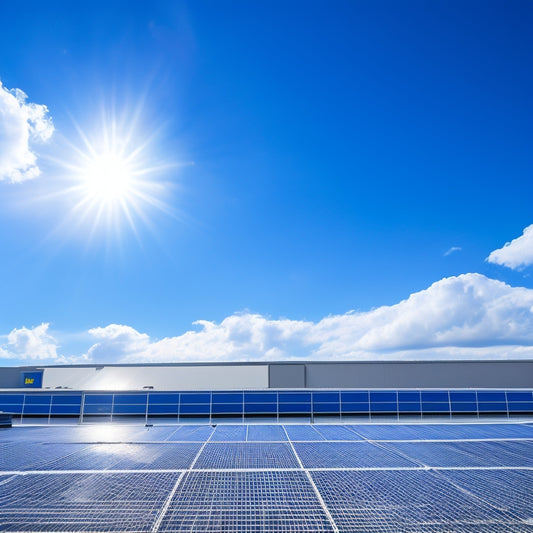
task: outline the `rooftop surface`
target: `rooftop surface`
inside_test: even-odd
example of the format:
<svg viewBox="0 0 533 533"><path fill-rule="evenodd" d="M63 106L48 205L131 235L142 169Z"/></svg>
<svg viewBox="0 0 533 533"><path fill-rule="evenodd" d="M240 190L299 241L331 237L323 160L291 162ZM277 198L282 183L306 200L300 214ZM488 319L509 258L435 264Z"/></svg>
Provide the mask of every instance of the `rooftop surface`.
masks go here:
<svg viewBox="0 0 533 533"><path fill-rule="evenodd" d="M533 532L533 422L494 422L332 425L328 424L240 424L152 426L106 424L65 426L21 426L0 430L0 531L258 531L451 532Z"/></svg>

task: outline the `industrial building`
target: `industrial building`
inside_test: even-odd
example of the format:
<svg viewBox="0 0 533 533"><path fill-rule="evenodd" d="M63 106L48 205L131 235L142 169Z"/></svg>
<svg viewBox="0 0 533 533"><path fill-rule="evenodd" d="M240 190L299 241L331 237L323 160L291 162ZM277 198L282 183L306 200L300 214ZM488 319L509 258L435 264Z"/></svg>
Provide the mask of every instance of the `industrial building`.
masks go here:
<svg viewBox="0 0 533 533"><path fill-rule="evenodd" d="M128 365L36 366L0 368L0 410L11 413L14 427L0 429L0 531L220 532L306 532L509 533L533 533L533 361L430 361L426 362L296 362Z"/></svg>

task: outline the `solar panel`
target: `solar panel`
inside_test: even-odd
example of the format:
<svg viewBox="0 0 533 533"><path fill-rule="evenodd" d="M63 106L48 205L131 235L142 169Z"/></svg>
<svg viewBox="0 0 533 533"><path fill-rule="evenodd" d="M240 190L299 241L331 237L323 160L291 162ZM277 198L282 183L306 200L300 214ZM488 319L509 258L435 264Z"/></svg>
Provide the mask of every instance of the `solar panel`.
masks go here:
<svg viewBox="0 0 533 533"><path fill-rule="evenodd" d="M394 451L388 450L368 442L315 442L311 443L303 442L294 443L295 449L305 468L383 468L416 467L417 463L406 458Z"/></svg>
<svg viewBox="0 0 533 533"><path fill-rule="evenodd" d="M273 468L299 468L298 462L292 451L291 447L288 443L268 442L254 443L246 442L244 443L208 443L204 448L195 465L195 469L217 469L256 468L270 469Z"/></svg>
<svg viewBox="0 0 533 533"><path fill-rule="evenodd" d="M94 444L82 450L47 464L48 470L107 470L178 469L188 469L201 447L201 443L168 443L163 444L147 443L125 444L110 443L112 444Z"/></svg>
<svg viewBox="0 0 533 533"><path fill-rule="evenodd" d="M414 439L443 440L488 439L533 438L533 430L522 424L454 424L436 424L388 425L373 425L359 426L356 431L366 438L376 440L405 440Z"/></svg>
<svg viewBox="0 0 533 533"><path fill-rule="evenodd" d="M455 442L411 442L385 443L381 445L387 448L400 453L417 461L424 465L434 467L513 467L526 466L533 467L533 441L457 441Z"/></svg>
<svg viewBox="0 0 533 533"><path fill-rule="evenodd" d="M510 511L527 522L533 523L533 471L521 469L503 469L499 470L453 470L439 471L440 475L451 482L486 502L498 508Z"/></svg>
<svg viewBox="0 0 533 533"><path fill-rule="evenodd" d="M533 533L533 439L527 438L533 427L526 424L393 424L345 425L243 425L121 426L105 424L69 427L17 427L0 433L0 531L325 531L440 533Z"/></svg>
<svg viewBox="0 0 533 533"><path fill-rule="evenodd" d="M7 531L144 531L150 531L170 491L178 478L178 474L171 473L85 474L56 474L18 476L0 487L0 531Z"/></svg>
<svg viewBox="0 0 533 533"><path fill-rule="evenodd" d="M443 478L430 472L422 470L367 470L365 471L316 471L311 474L339 530L364 533L373 532L452 532L463 531L476 532L481 531L492 532L527 531L523 521L511 513L499 509L461 490Z"/></svg>
<svg viewBox="0 0 533 533"><path fill-rule="evenodd" d="M186 441L203 442L207 440L211 435L213 431L212 427L208 425L192 425L188 426L181 426L174 430L166 440L171 441L179 442L180 441Z"/></svg>
<svg viewBox="0 0 533 533"><path fill-rule="evenodd" d="M314 428L327 440L333 441L342 440L364 440L360 436L346 427L341 425L318 425Z"/></svg>
<svg viewBox="0 0 533 533"><path fill-rule="evenodd" d="M189 532L193 531L210 532L235 531L258 532L310 532L333 531L325 513L309 481L303 472L271 472L193 472L188 474L176 492L161 525L160 531Z"/></svg>
<svg viewBox="0 0 533 533"><path fill-rule="evenodd" d="M308 425L284 425L285 429L290 440L295 441L322 441L326 440L322 434L317 431L315 427Z"/></svg>
<svg viewBox="0 0 533 533"><path fill-rule="evenodd" d="M248 428L247 441L287 441L287 439L283 426L279 425L249 425Z"/></svg>
<svg viewBox="0 0 533 533"><path fill-rule="evenodd" d="M0 471L36 470L48 468L53 462L72 454L81 451L88 446L84 444L31 443L22 441L24 442L12 442L3 444L0 450Z"/></svg>
<svg viewBox="0 0 533 533"><path fill-rule="evenodd" d="M244 425L218 425L215 430L210 440L211 442L218 441L245 441L246 439L247 427Z"/></svg>

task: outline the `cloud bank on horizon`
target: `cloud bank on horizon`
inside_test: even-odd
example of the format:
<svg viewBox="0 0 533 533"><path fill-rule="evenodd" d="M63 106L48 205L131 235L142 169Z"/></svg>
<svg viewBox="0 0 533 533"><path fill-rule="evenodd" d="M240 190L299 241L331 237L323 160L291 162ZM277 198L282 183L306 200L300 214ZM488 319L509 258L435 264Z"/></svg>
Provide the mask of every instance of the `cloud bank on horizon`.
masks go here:
<svg viewBox="0 0 533 533"><path fill-rule="evenodd" d="M45 142L50 139L54 131L52 120L48 115L48 108L44 105L27 102L27 95L20 89L8 90L0 80L0 180L7 180L13 182L19 182L34 178L40 174L40 170L37 164L37 156L33 150L34 144Z"/></svg>
<svg viewBox="0 0 533 533"><path fill-rule="evenodd" d="M7 336L7 341L0 349L0 357L13 360L49 362L163 362L186 361L242 361L303 359L326 360L401 360L491 358L533 358L533 290L509 285L476 273L470 273L443 279L393 306L385 306L366 312L350 312L326 317L317 322L268 318L258 314L246 313L229 316L219 323L198 320L195 324L201 329L188 331L180 335L157 340L126 325L113 324L92 329L88 332L95 341L85 354L74 356L62 355L57 341L49 332L49 324L42 324L32 329L22 328L14 330Z"/></svg>

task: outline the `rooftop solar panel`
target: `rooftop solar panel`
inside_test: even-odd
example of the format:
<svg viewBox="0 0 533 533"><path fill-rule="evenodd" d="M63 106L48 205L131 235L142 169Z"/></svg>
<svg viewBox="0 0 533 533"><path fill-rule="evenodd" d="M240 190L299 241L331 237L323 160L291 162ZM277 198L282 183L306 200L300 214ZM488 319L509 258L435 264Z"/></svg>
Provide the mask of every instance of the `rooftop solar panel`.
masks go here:
<svg viewBox="0 0 533 533"><path fill-rule="evenodd" d="M188 426L181 426L176 429L168 436L166 440L171 441L179 442L180 441L185 441L204 442L210 437L213 432L213 428L208 425L192 425Z"/></svg>
<svg viewBox="0 0 533 533"><path fill-rule="evenodd" d="M528 523L533 523L533 471L522 469L501 469L497 470L448 470L439 472L444 478L493 506L510 511Z"/></svg>
<svg viewBox="0 0 533 533"><path fill-rule="evenodd" d="M173 470L189 468L201 447L201 443L167 443L163 444L149 443L123 444L110 443L91 445L84 449L47 464L47 469L52 470L123 470L164 469Z"/></svg>
<svg viewBox="0 0 533 533"><path fill-rule="evenodd" d="M377 424L358 425L356 430L362 437L373 440L416 440L420 439L435 440L493 439L528 438L533 438L533 428L529 427L524 424L491 424L485 423L471 424L457 423L439 424L417 424L391 424L387 425Z"/></svg>
<svg viewBox="0 0 533 533"><path fill-rule="evenodd" d="M286 441L287 439L283 426L279 425L248 425L247 441Z"/></svg>
<svg viewBox="0 0 533 533"><path fill-rule="evenodd" d="M105 424L69 427L17 427L0 434L0 531L332 531L446 533L533 533L533 439L526 438L533 426L525 424L392 424L343 425L240 425L126 426Z"/></svg>
<svg viewBox="0 0 533 533"><path fill-rule="evenodd" d="M368 442L315 442L311 443L303 442L294 443L294 447L305 468L381 468L416 467L417 463L404 457L396 451L388 450Z"/></svg>
<svg viewBox="0 0 533 533"><path fill-rule="evenodd" d="M161 525L160 531L189 532L193 531L212 532L232 531L261 532L321 532L333 530L312 486L303 472L193 472L188 474L176 492Z"/></svg>
<svg viewBox="0 0 533 533"><path fill-rule="evenodd" d="M4 444L0 449L0 471L36 470L49 468L49 465L56 461L81 451L88 446L84 444L31 443L22 441L24 442L12 442Z"/></svg>
<svg viewBox="0 0 533 533"><path fill-rule="evenodd" d="M58 474L17 476L2 486L0 493L0 531L136 531L150 531L162 506L178 476L172 473L150 473L102 474Z"/></svg>
<svg viewBox="0 0 533 533"><path fill-rule="evenodd" d="M83 443L102 442L139 442L162 441L176 431L176 427L151 427L105 424L94 424L90 425L73 426L25 427L14 427L9 430L0 430L0 442L4 441L51 442L79 442Z"/></svg>
<svg viewBox="0 0 533 533"><path fill-rule="evenodd" d="M218 441L245 441L246 439L247 427L244 425L218 425L213 433L210 440L211 442Z"/></svg>
<svg viewBox="0 0 533 533"><path fill-rule="evenodd" d="M213 443L209 442L204 448L195 465L195 469L238 469L261 468L265 469L280 468L298 468L299 465L289 443L269 442L253 443L249 442L243 443Z"/></svg>
<svg viewBox="0 0 533 533"><path fill-rule="evenodd" d="M360 436L346 426L338 425L318 425L314 428L327 440L333 441L344 440L364 440Z"/></svg>
<svg viewBox="0 0 533 533"><path fill-rule="evenodd" d="M426 466L437 467L526 467L533 467L533 441L457 441L453 442L412 442L382 443L386 448L402 454Z"/></svg>
<svg viewBox="0 0 533 533"><path fill-rule="evenodd" d="M290 440L293 441L322 441L326 440L324 436L315 429L315 427L308 425L284 425L285 429Z"/></svg>
<svg viewBox="0 0 533 533"><path fill-rule="evenodd" d="M430 472L421 470L367 471L316 471L311 474L340 531L361 532L423 532L490 531L526 531L524 522L511 512L503 511L460 489L441 477Z"/></svg>

